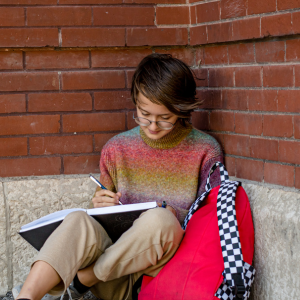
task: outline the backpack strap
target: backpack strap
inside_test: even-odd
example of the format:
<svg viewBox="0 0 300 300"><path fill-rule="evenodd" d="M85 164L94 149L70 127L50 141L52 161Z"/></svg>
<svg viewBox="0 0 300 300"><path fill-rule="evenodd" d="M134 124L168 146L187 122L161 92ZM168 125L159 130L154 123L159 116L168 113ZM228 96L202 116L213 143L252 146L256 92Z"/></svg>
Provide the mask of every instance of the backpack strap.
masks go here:
<svg viewBox="0 0 300 300"><path fill-rule="evenodd" d="M193 215L198 209L203 201L208 195L212 188L210 184L210 177L213 172L219 167L220 169L220 175L221 183L225 183L225 182L229 181L229 176L227 171L224 166L221 162L216 162L211 168L209 172L209 174L207 178L205 188L205 192L201 194L201 196L197 198L190 208L188 213L184 220L182 227L183 230L185 230L187 226L188 223Z"/></svg>

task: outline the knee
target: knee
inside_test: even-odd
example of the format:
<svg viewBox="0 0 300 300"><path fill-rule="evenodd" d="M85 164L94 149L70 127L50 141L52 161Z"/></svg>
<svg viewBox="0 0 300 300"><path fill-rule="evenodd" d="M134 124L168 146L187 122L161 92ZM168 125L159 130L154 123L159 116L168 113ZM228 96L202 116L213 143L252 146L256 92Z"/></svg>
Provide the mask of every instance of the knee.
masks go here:
<svg viewBox="0 0 300 300"><path fill-rule="evenodd" d="M148 210L145 214L145 218L146 216L147 220L151 225L152 230L163 229L167 231L171 231L175 230L176 231L180 228L181 228L179 223L177 219L172 212L164 208L156 208L154 209Z"/></svg>
<svg viewBox="0 0 300 300"><path fill-rule="evenodd" d="M79 224L77 223L85 222L89 217L85 211L75 211L70 213L65 217L64 221L66 224L66 222L70 223L74 223Z"/></svg>

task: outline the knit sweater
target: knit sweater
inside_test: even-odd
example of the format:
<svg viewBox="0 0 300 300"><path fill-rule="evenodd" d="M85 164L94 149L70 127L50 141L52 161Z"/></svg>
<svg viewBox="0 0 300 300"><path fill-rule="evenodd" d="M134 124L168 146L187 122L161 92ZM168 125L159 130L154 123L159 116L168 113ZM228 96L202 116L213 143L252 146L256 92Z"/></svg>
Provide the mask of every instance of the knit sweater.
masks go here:
<svg viewBox="0 0 300 300"><path fill-rule="evenodd" d="M114 192L121 192L122 195L120 201L124 204L130 204L143 202L156 201L160 203L164 200L176 210L178 220L182 222L187 213L190 206L200 194L204 191L207 176L212 164L217 161L223 161L222 151L219 145L214 138L205 133L193 128L190 125L186 127L177 122L173 130L160 139L154 140L147 137L143 130L138 127L123 133L117 135L108 141L102 150L100 162L100 181L106 188ZM220 184L218 172L214 172L211 181L212 187Z"/></svg>

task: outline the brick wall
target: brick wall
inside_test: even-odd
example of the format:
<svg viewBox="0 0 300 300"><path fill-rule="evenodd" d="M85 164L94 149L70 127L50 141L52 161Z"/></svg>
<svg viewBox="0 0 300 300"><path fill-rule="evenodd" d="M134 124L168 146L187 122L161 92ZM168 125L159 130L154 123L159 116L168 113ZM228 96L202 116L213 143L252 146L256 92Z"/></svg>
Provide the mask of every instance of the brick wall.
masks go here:
<svg viewBox="0 0 300 300"><path fill-rule="evenodd" d="M63 174L81 174L99 171L98 164L101 148L110 137L134 126L132 115L134 108L130 100L130 81L136 65L145 56L153 52L170 53L183 60L193 68L198 77L198 96L206 102L193 116L194 125L216 137L224 148L226 165L231 175L241 178L300 189L300 37L300 2L296 0L223 0L219 1L167 0L0 0L0 177Z"/></svg>

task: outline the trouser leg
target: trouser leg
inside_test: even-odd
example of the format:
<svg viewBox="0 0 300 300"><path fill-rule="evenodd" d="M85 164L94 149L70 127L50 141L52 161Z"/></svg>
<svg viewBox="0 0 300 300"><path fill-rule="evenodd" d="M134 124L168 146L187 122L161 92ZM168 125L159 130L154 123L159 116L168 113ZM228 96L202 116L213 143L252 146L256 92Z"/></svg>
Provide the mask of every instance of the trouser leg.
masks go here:
<svg viewBox="0 0 300 300"><path fill-rule="evenodd" d="M135 281L141 273L151 276L156 276L163 266L175 253L182 239L184 232L175 216L169 210L162 208L155 208L144 213L134 222L133 226L120 237L118 241L108 248L105 251L99 258L94 267L94 273L99 280L106 282L132 273Z"/></svg>
<svg viewBox="0 0 300 300"><path fill-rule="evenodd" d="M84 268L96 261L99 257L112 243L106 232L99 223L82 211L79 211L68 214L60 226L51 234L40 251L35 261L41 260L46 262L53 267L62 279L62 283L49 292L52 294L61 294L61 292L69 286L79 269Z"/></svg>

